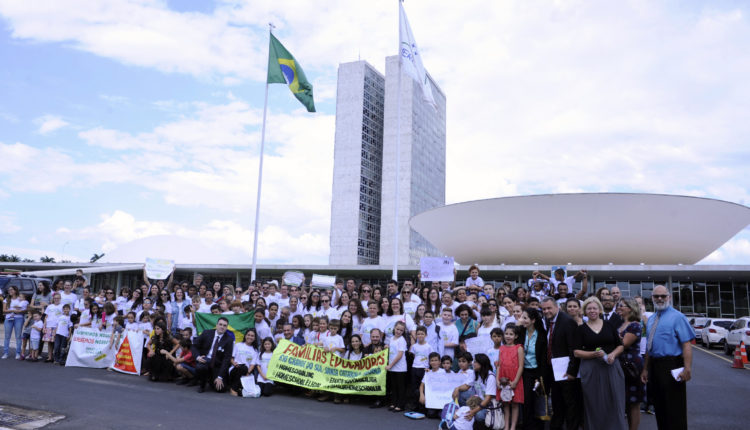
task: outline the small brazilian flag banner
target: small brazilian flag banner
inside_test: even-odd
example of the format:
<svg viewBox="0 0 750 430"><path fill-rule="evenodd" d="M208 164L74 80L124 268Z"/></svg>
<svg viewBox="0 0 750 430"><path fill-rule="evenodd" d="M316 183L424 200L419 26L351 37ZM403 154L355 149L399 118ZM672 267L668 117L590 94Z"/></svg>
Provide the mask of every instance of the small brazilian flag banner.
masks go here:
<svg viewBox="0 0 750 430"><path fill-rule="evenodd" d="M234 333L236 343L241 343L244 339L244 334L249 328L253 328L255 320L253 311L240 314L230 314L226 315L195 312L194 317L194 322L198 336L205 330L215 329L218 321L220 317L225 317L228 321L228 329Z"/></svg>
<svg viewBox="0 0 750 430"><path fill-rule="evenodd" d="M307 108L308 112L315 112L312 86L308 81L300 65L278 40L273 34L270 34L268 72L267 83L286 83L296 98Z"/></svg>

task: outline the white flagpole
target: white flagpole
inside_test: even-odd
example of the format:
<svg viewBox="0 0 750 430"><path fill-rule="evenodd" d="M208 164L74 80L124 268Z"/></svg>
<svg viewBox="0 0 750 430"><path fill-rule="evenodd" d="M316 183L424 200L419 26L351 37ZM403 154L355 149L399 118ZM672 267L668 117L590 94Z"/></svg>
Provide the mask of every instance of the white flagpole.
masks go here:
<svg viewBox="0 0 750 430"><path fill-rule="evenodd" d="M258 182L256 208L254 232L251 278L251 282L257 279L256 276L257 249L258 243L259 220L261 196L264 149L264 145L266 124L268 93L269 84L267 79L265 87L264 108L263 114L262 131L260 151ZM269 47L270 45L270 35L275 26L271 23L269 23Z"/></svg>
<svg viewBox="0 0 750 430"><path fill-rule="evenodd" d="M399 8L399 31L398 54L399 58L398 63L398 79L397 102L397 127L396 150L396 161L395 192L394 225L394 253L392 279L398 280L399 230L399 208L400 152L401 122L401 97L402 87L401 72L402 74L401 65L402 60L401 51L401 44L400 35L401 23L400 2L403 0L398 0Z"/></svg>

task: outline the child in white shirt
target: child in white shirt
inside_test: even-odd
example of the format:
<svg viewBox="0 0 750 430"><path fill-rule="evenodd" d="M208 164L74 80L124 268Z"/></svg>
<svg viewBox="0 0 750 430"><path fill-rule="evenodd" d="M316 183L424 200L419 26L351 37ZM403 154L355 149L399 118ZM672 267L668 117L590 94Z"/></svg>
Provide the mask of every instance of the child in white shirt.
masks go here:
<svg viewBox="0 0 750 430"><path fill-rule="evenodd" d="M429 365L429 369L424 374L419 387L419 402L422 406L419 407L424 410L427 418L439 418L441 410L439 409L425 409L426 402L425 389L425 383L428 378L435 374L445 374L446 372L441 366L441 357L437 352L433 352L428 355Z"/></svg>
<svg viewBox="0 0 750 430"><path fill-rule="evenodd" d="M65 354L64 351L67 346L68 337L70 336L72 325L70 316L71 306L66 303L62 308L63 314L58 318L57 323L53 354L55 363L59 365L64 365Z"/></svg>
<svg viewBox="0 0 750 430"><path fill-rule="evenodd" d="M456 346L457 348L459 339L458 331L453 321L453 311L449 308L444 308L441 313L442 317L442 322L438 324L440 328L440 332L439 334L441 343L443 350L443 354L452 357L455 361L454 352Z"/></svg>
<svg viewBox="0 0 750 430"><path fill-rule="evenodd" d="M474 416L468 417L469 412L473 409L477 407L481 404L481 399L477 396L473 396L466 401L466 406L460 407L454 416L454 428L457 430L472 430L474 423Z"/></svg>

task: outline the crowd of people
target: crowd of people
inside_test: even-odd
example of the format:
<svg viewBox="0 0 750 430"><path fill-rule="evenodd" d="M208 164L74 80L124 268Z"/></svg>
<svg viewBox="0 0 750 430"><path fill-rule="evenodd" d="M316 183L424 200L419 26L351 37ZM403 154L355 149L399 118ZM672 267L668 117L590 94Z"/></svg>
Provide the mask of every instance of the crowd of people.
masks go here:
<svg viewBox="0 0 750 430"><path fill-rule="evenodd" d="M169 381L242 396L242 377L253 376L262 396L270 396L278 389L333 403L370 401L373 408L385 407L394 412L419 411L435 419L441 410L425 409L425 377L432 373L458 373L464 382L452 393L459 406L455 424L457 428L481 427L494 399L501 404L505 415L505 429L541 429L545 425L538 406L551 398L551 429L637 429L641 412L653 406L659 429L687 428L685 384L691 377L693 331L683 314L671 307L669 289L657 285L652 293L654 312L647 312L641 297L624 298L618 288L600 288L589 295L587 271L583 270L569 277L561 268L549 276L535 270L525 286L484 282L473 265L463 286L452 282L420 282L419 278L387 282L385 287L352 279L341 280L329 289L287 285L276 280L253 281L246 287L207 281L199 274L191 282L151 281L146 276L137 289L104 287L94 295L81 272L72 280L59 280L50 285L40 282L32 303L11 286L4 296L5 332L3 359L10 358L10 337L15 333L17 359L64 364L68 338L78 326L111 330L113 341L127 330L141 331L146 337L142 374L154 381ZM300 345L314 344L345 359L356 360L389 348L386 397L361 397L305 390L273 382L266 374L274 349L282 338ZM195 313L237 314L254 311L255 324L237 344L226 317L219 317L214 329L196 333ZM493 346L486 351L470 353L466 340L484 336Z"/></svg>

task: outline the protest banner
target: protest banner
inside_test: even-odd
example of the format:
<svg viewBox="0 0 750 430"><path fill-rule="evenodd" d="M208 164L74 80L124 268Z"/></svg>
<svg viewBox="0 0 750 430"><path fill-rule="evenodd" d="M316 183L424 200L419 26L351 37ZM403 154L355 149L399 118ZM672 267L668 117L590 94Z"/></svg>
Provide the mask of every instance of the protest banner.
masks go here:
<svg viewBox="0 0 750 430"><path fill-rule="evenodd" d="M433 281L454 281L454 257L420 257L420 278L422 282Z"/></svg>
<svg viewBox="0 0 750 430"><path fill-rule="evenodd" d="M147 277L151 279L163 280L168 278L173 271L175 266L174 260L146 258L146 263L145 268Z"/></svg>
<svg viewBox="0 0 750 430"><path fill-rule="evenodd" d="M230 314L226 315L216 314L212 314L197 312L194 315L194 322L197 332L196 336L201 334L205 330L215 329L218 321L221 316L228 320L228 330L234 333L236 343L240 343L244 341L244 333L250 328L254 327L255 320L253 311L240 314Z"/></svg>
<svg viewBox="0 0 750 430"><path fill-rule="evenodd" d="M330 288L335 286L336 276L331 276L325 275L313 274L311 282L311 285L315 287L323 287Z"/></svg>
<svg viewBox="0 0 750 430"><path fill-rule="evenodd" d="M143 333L136 331L128 330L123 337L115 357L114 363L109 367L114 370L123 373L139 375L141 370L142 352L144 341L144 337Z"/></svg>
<svg viewBox="0 0 750 430"><path fill-rule="evenodd" d="M294 271L286 271L282 276L282 283L291 286L297 286L297 287L301 285L304 279L304 275L302 272Z"/></svg>
<svg viewBox="0 0 750 430"><path fill-rule="evenodd" d="M475 355L478 353L486 354L488 350L492 349L494 346L490 336L483 335L471 338L465 339L466 350L473 355Z"/></svg>
<svg viewBox="0 0 750 430"><path fill-rule="evenodd" d="M452 395L455 388L461 385L465 382L465 376L457 373L440 373L426 372L424 380L425 386L425 407L431 409L441 409L448 403L453 402Z"/></svg>
<svg viewBox="0 0 750 430"><path fill-rule="evenodd" d="M267 372L268 378L274 381L311 389L344 394L369 395L386 395L386 373L385 368L388 361L388 349L355 361L344 359L333 353L325 351L321 348L310 344L300 346L282 338L277 346L269 363Z"/></svg>
<svg viewBox="0 0 750 430"><path fill-rule="evenodd" d="M84 327L80 327L74 331L70 341L70 346L65 366L72 367L107 368L114 362L115 351L115 347L109 347L109 343L111 335L111 331L102 331L95 328Z"/></svg>

